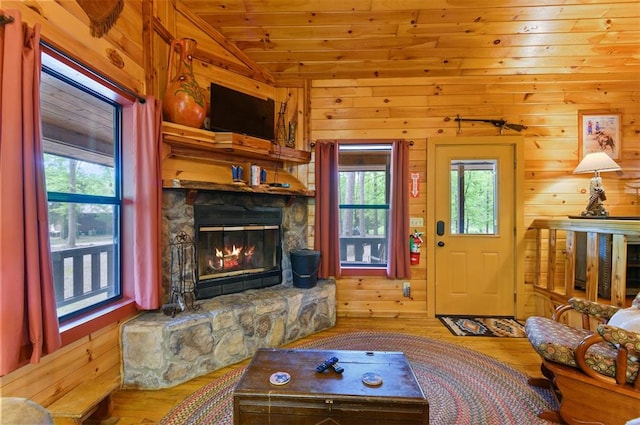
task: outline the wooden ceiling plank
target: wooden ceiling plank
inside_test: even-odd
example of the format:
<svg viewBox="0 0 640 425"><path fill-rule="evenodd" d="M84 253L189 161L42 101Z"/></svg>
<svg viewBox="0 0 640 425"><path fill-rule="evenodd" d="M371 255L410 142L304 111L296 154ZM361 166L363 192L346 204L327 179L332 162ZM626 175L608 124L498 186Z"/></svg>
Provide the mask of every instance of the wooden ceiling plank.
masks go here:
<svg viewBox="0 0 640 425"><path fill-rule="evenodd" d="M563 74L574 74L584 72L595 73L593 68L576 68L540 67L535 69L521 68L513 69L509 68L497 69L431 69L416 63L394 68L384 68L371 63L366 69L362 67L356 67L352 69L345 69L341 67L333 67L322 65L318 67L310 66L305 66L304 74L295 69L290 69L286 71L271 70L272 74L279 80L284 79L291 81L302 79L317 80L329 80L338 78L345 79L380 78L394 78L421 77L427 75L433 77L470 77L505 76L521 75L530 78L547 75L559 77ZM605 78L608 74L619 72L619 67L604 67L596 70ZM640 66L626 67L626 71L640 73Z"/></svg>
<svg viewBox="0 0 640 425"><path fill-rule="evenodd" d="M352 0L348 2L341 0L301 0L293 1L271 0L248 1L238 0L223 1L217 0L208 1L206 0L182 0L184 4L196 13L204 13L213 9L234 12L278 12L291 11L302 12L306 11L335 10L349 11L350 10L371 10L371 0Z"/></svg>
<svg viewBox="0 0 640 425"><path fill-rule="evenodd" d="M249 53L256 51L329 51L354 50L373 50L414 46L426 46L435 47L439 41L439 37L427 36L422 37L408 37L402 38L394 37L374 39L352 39L330 40L319 39L315 40L281 40L266 42L237 42L238 46L242 48Z"/></svg>
<svg viewBox="0 0 640 425"><path fill-rule="evenodd" d="M266 39L272 40L291 39L300 41L318 39L342 39L359 38L394 37L398 32L398 24L382 24L366 25L351 25L311 26L270 26L248 27L235 27L223 28L224 33L232 42L247 41L252 41Z"/></svg>
<svg viewBox="0 0 640 425"><path fill-rule="evenodd" d="M490 76L471 76L463 80L453 77L439 76L441 77L426 76L418 77L407 80L403 78L391 78L382 80L377 78L341 79L319 80L313 81L313 90L336 87L351 86L382 87L402 87L406 86L413 87L420 87L424 85L441 84L508 84L539 82L556 82L568 84L574 83L579 85L590 82L627 82L638 76L632 71L621 73L602 74L598 73L571 74L554 76L550 75L537 75L533 79L528 75ZM314 92L314 96L320 96L319 92Z"/></svg>
<svg viewBox="0 0 640 425"><path fill-rule="evenodd" d="M462 22L500 22L550 20L562 19L561 20L604 18L624 18L638 15L637 3L630 2L579 4L560 4L556 5L540 4L527 6L503 7L493 7L484 5L480 7L474 7L471 3L464 8L428 9L420 8L416 24L442 23L447 22L451 23Z"/></svg>
<svg viewBox="0 0 640 425"><path fill-rule="evenodd" d="M432 23L426 24L398 24L398 36L405 37L413 35L477 34L485 35L490 34L500 35L505 34L533 34L556 33L591 32L614 31L638 31L638 18L597 18L595 19L585 19L521 21L501 22L454 23L436 24Z"/></svg>
<svg viewBox="0 0 640 425"><path fill-rule="evenodd" d="M541 57L551 58L555 57L590 56L610 56L613 50L618 55L632 57L637 54L638 47L634 44L626 45L602 45L578 48L574 45L554 46L477 47L472 50L458 47L452 48L444 48L414 47L403 49L390 49L389 60L402 60L426 57L455 58L466 58ZM291 56L301 61L304 52L291 53Z"/></svg>
<svg viewBox="0 0 640 425"><path fill-rule="evenodd" d="M182 1L176 1L176 10L181 13L184 17L188 19L197 27L208 35L214 40L224 47L251 69L258 75L261 75L266 81L271 82L275 81L272 76L271 76L260 67L248 56L234 44L230 42L221 34L201 19L189 9L183 5Z"/></svg>
<svg viewBox="0 0 640 425"><path fill-rule="evenodd" d="M196 12L200 17L214 27L227 29L232 27L279 26L309 26L346 25L355 23L380 24L410 24L416 20L418 14L417 10L394 10L392 11L359 11L337 12L331 11L327 12L319 11L308 12L262 13L234 13L224 12L218 13Z"/></svg>
<svg viewBox="0 0 640 425"><path fill-rule="evenodd" d="M270 52L257 52L251 54L259 62L280 62L299 63L306 60L315 61L364 61L385 60L389 59L389 55L388 51L380 50L345 50L338 52L331 51L291 52L284 52L280 51Z"/></svg>

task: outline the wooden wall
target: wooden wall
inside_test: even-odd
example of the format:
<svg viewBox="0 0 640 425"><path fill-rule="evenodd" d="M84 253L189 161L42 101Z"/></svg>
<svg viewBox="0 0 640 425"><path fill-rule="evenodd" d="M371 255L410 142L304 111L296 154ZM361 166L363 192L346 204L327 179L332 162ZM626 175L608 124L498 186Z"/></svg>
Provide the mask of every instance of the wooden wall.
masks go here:
<svg viewBox="0 0 640 425"><path fill-rule="evenodd" d="M120 323L114 323L69 345L63 347L54 353L44 356L39 364L29 364L11 373L0 378L0 392L3 397L21 397L28 398L44 406L50 404L82 382L104 375L120 377L121 363L119 336Z"/></svg>
<svg viewBox="0 0 640 425"><path fill-rule="evenodd" d="M37 1L2 1L2 10L15 9L21 12L23 21L31 25L40 23L42 39L56 48L71 55L89 65L114 82L137 94L145 94L145 80L142 29L142 1L126 1L124 8L116 24L106 35L98 39L90 36L88 17L74 0L56 1L41 0ZM119 323L113 323L46 356L37 364L30 364L0 378L0 393L4 396L14 396L28 398L46 406L83 381L105 374L120 375L120 364Z"/></svg>
<svg viewBox="0 0 640 425"><path fill-rule="evenodd" d="M636 74L610 74L588 75L486 76L313 81L310 96L311 109L310 130L312 139L404 138L415 141L411 151L411 172L420 172L420 197L410 199L411 216L423 217L426 223L433 218L425 216L430 193L425 193L426 152L430 140L445 136L498 136L498 129L488 124L463 122L461 135L454 119L457 115L501 119L528 126L524 132L524 187L519 188L524 194L524 228L528 227L535 217L564 217L580 213L586 205L590 175L573 175L572 171L578 165L578 110L614 110L622 113L622 160L618 161L623 172L602 174L608 198L605 204L612 215L640 215L640 195L628 185L640 181L640 106L637 101L640 89ZM389 316L398 317L434 315L427 308L426 294L433 282L427 282L426 264L422 260L419 266L412 266L412 299L403 298L401 282L369 277L340 279L337 283L338 311L339 316ZM528 233L524 240L518 241L519 248L525 250L525 288L518 293L518 302L527 316L535 312L535 302L532 295L534 244ZM516 131L506 130L504 135L518 135ZM423 246L422 258L429 247Z"/></svg>
<svg viewBox="0 0 640 425"><path fill-rule="evenodd" d="M2 9L16 9L21 12L23 21L32 25L38 22L41 26L41 34L44 41L80 60L97 70L104 76L138 94L145 94L145 79L143 55L143 43L141 27L142 17L142 3L138 1L126 1L122 12L113 28L101 38L93 38L90 34L88 17L74 0L55 1L39 0L41 1L3 1L1 5Z"/></svg>
<svg viewBox="0 0 640 425"><path fill-rule="evenodd" d="M298 117L297 147L308 149L313 140L331 138L405 138L413 140L411 171L420 173L420 196L411 201L411 215L426 218L425 167L429 139L456 135L457 125L452 119L457 115L502 118L529 126L525 133L525 223L525 227L536 217L565 216L584 209L589 177L570 174L578 162L577 143L577 110L610 109L622 112L623 138L622 173L609 173L604 176L608 196L607 205L613 215L640 215L640 196L624 184L640 178L640 115L638 79L636 74L596 75L483 76L434 78L308 81L303 87L278 87L269 81L269 75L255 70L228 51L227 47L204 25L196 25L187 11L173 9L174 1L153 1L151 15L144 12L149 3L138 0L126 0L124 11L113 29L104 38L94 39L89 35L88 19L74 0L31 0L27 2L3 0L2 9L20 9L26 22L41 24L44 39L84 61L116 82L139 94L152 94L161 99L166 83L169 38L194 37L201 49L194 67L201 86L214 81L281 101L291 99L288 109L289 118ZM27 366L0 379L1 395L27 397L46 405L76 383L98 374L116 372L120 361L118 324L113 324L43 359L40 364ZM412 299L402 297L402 282L368 278L341 279L338 283L338 315L345 316L423 317L434 312L427 311L427 268L424 260L412 270ZM497 135L497 130L490 125L464 123L463 135ZM314 167L310 165L289 169L313 189ZM533 251L531 239L520 241L529 258ZM532 283L532 262L527 262L526 284ZM309 239L311 247L314 229L310 228ZM314 212L311 208L309 222L313 224Z"/></svg>

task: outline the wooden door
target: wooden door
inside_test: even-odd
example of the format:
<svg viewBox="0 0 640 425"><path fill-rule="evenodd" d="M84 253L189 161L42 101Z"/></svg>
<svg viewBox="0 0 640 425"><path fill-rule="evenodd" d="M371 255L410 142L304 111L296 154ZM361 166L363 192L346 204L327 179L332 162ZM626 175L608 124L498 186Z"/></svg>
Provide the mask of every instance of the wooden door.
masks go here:
<svg viewBox="0 0 640 425"><path fill-rule="evenodd" d="M514 294L516 286L515 233L515 147L509 144L468 144L461 139L460 143L435 146L434 237L435 273L435 315L459 315L514 316L515 310Z"/></svg>

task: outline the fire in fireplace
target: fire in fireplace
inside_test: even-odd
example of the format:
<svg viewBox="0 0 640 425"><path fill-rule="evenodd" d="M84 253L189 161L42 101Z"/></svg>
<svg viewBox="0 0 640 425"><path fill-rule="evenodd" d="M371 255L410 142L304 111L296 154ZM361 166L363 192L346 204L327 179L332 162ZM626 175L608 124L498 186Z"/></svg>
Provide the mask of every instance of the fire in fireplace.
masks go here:
<svg viewBox="0 0 640 425"><path fill-rule="evenodd" d="M250 209L239 207L212 205L197 205L193 206L196 231L196 266L197 274L196 295L198 299L210 298L215 296L276 285L282 281L281 257L281 234L282 212L279 208L262 207Z"/></svg>

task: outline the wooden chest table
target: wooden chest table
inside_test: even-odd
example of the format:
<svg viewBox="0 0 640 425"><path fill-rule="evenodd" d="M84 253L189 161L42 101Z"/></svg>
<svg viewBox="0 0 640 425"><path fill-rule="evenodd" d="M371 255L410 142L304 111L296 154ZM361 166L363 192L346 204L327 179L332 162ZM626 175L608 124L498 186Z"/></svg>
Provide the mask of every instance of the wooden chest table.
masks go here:
<svg viewBox="0 0 640 425"><path fill-rule="evenodd" d="M259 349L233 392L235 425L289 425L335 424L344 425L366 424L405 425L428 425L428 403L411 367L403 353L399 352L379 352L324 350ZM321 374L315 368L333 355L339 359L338 365L345 370L340 375L330 368ZM270 384L271 374L281 371L290 374L291 380L283 385ZM367 385L362 382L363 375L369 372L377 373L382 379L382 384L377 386Z"/></svg>

